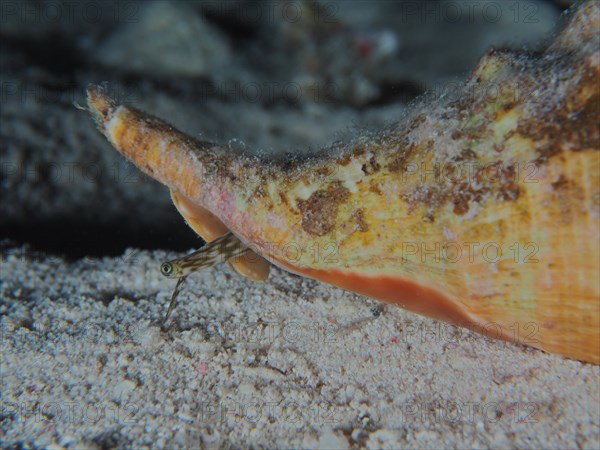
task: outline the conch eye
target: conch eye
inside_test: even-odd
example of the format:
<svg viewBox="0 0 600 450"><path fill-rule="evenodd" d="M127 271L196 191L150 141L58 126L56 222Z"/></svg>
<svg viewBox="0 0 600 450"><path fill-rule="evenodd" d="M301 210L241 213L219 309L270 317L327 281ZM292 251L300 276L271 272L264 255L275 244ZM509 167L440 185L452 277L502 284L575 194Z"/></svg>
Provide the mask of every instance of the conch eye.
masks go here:
<svg viewBox="0 0 600 450"><path fill-rule="evenodd" d="M170 275L173 271L173 267L172 264L168 263L163 263L160 269L162 274L166 276Z"/></svg>

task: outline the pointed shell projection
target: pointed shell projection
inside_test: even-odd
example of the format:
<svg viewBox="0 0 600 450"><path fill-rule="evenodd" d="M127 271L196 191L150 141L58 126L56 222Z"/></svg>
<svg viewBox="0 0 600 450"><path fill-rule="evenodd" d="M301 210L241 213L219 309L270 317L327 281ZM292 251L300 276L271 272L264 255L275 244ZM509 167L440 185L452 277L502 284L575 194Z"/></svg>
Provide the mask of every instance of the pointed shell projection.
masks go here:
<svg viewBox="0 0 600 450"><path fill-rule="evenodd" d="M365 136L348 143L331 146L315 156L300 158L286 155L271 159L228 151L215 144L196 141L159 120L131 108L113 103L101 88L90 86L87 105L109 141L138 167L170 188L176 204L193 228L209 239L230 230L263 259L291 271L493 336L594 363L600 363L600 83L600 5L589 1L572 13L564 29L544 53L538 55L494 50L484 56L460 91L444 98L423 98L410 116L375 136ZM200 227L210 221L219 224L207 235ZM194 218L194 206L207 213Z"/></svg>

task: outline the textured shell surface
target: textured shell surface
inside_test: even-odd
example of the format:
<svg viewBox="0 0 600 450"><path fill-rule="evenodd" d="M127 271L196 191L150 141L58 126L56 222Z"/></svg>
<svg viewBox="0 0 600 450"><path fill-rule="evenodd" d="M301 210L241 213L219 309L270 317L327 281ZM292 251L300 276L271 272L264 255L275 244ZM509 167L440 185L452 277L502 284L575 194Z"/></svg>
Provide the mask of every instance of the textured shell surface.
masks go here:
<svg viewBox="0 0 600 450"><path fill-rule="evenodd" d="M262 257L283 268L490 335L586 361L600 363L600 16L599 2L590 1L569 12L562 30L542 54L492 50L484 56L460 91L445 98L423 98L406 119L379 133L327 148L317 155L300 158L285 155L274 159L228 151L215 144L196 141L157 119L108 99L101 88L90 86L88 104L101 130L115 147L147 173L206 210Z"/></svg>

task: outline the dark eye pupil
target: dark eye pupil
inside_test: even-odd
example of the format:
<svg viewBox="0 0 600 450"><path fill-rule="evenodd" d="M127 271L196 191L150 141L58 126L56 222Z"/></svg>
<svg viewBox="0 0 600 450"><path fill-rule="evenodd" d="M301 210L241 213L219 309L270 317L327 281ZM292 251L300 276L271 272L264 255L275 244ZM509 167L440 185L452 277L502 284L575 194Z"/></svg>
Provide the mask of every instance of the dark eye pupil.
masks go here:
<svg viewBox="0 0 600 450"><path fill-rule="evenodd" d="M165 273L170 273L172 268L170 264L163 264L162 267L162 271Z"/></svg>

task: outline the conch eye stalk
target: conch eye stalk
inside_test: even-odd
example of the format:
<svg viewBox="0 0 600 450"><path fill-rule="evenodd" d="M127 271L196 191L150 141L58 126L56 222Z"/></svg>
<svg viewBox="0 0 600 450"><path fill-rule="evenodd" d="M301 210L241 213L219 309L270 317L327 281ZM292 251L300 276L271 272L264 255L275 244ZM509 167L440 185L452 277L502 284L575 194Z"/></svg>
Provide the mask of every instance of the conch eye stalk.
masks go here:
<svg viewBox="0 0 600 450"><path fill-rule="evenodd" d="M210 242L231 232L246 251L234 268L254 280L266 280L270 262L288 270L496 337L593 363L600 363L600 17L600 5L592 0L571 11L567 23L543 54L491 50L480 60L458 97L420 101L411 115L381 133L323 149L319 155L305 158L277 157L272 159L229 151L217 145L190 138L160 120L109 99L102 87L88 87L88 106L101 131L122 154L170 189L175 204L190 226Z"/></svg>
<svg viewBox="0 0 600 450"><path fill-rule="evenodd" d="M227 261L232 258L241 256L251 250L230 232L225 235L216 239L200 249L184 257L174 260L166 262L161 265L161 273L165 276L171 278L178 278L186 276L196 271L211 267L220 263Z"/></svg>

